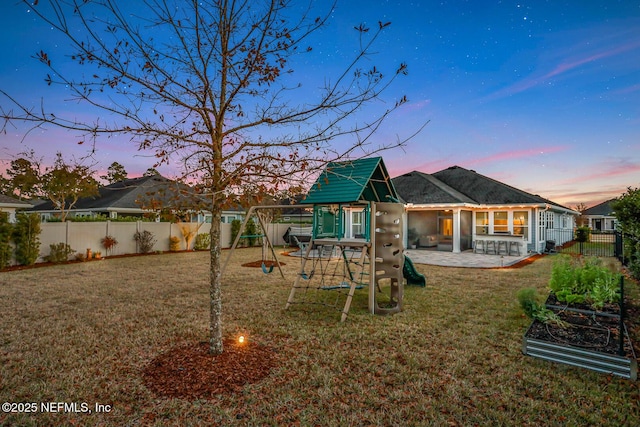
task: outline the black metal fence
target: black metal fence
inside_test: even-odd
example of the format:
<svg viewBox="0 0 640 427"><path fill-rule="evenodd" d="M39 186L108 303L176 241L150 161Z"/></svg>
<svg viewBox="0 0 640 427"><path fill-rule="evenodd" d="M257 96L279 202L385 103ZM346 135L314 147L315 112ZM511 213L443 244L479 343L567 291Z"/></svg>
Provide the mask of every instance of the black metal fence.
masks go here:
<svg viewBox="0 0 640 427"><path fill-rule="evenodd" d="M577 254L585 256L608 257L616 257L621 260L623 253L622 233L616 231L606 232L593 232L592 230L587 241L577 241L574 233L572 240L564 239L565 243L559 248L559 252L571 254Z"/></svg>

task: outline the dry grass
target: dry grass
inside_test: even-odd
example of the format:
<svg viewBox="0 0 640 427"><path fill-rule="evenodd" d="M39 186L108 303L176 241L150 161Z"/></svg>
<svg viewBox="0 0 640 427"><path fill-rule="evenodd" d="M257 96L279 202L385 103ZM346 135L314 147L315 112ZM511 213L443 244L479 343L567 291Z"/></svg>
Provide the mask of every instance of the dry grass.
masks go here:
<svg viewBox="0 0 640 427"><path fill-rule="evenodd" d="M208 257L206 253L185 253L114 259L38 269L0 273L0 298L3 314L0 320L0 402L86 402L93 410L95 403L113 405L110 413L0 414L0 425L396 425L640 425L639 390L635 382L540 361L521 355L522 336L528 324L517 305L514 294L523 287L545 288L551 271L551 258L543 258L521 269L505 270L462 269L417 265L429 280L426 288L407 287L405 291L405 311L390 317L370 316L366 309L366 291L359 292L346 323L338 323L339 313L325 308L296 306L285 312L284 306L299 263L287 258L286 279L239 265L260 258L260 249L237 250L224 281L224 324L228 336L241 332L275 350L281 360L269 377L234 394L220 396L212 401L156 398L143 384L141 373L155 355L186 342L208 339Z"/></svg>

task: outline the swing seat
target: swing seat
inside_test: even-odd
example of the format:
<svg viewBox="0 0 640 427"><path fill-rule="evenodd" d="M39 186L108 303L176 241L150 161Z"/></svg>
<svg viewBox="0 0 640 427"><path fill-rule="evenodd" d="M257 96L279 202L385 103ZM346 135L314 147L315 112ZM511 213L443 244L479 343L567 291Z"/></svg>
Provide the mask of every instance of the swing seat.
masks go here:
<svg viewBox="0 0 640 427"><path fill-rule="evenodd" d="M304 280L310 280L314 275L314 271L313 271L308 275L304 272L300 273L301 278Z"/></svg>
<svg viewBox="0 0 640 427"><path fill-rule="evenodd" d="M263 261L261 266L263 273L267 274L272 273L274 268L274 264L271 264L268 268L264 262Z"/></svg>

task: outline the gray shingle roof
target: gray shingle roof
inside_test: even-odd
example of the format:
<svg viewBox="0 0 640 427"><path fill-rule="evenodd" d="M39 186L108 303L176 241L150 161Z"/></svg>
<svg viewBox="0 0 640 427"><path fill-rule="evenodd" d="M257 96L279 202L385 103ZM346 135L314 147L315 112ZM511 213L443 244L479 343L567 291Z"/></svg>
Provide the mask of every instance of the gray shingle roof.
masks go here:
<svg viewBox="0 0 640 427"><path fill-rule="evenodd" d="M477 204L473 199L463 194L431 175L416 171L414 171L392 179L399 195L404 202L416 204L436 204L440 203L455 204L466 203Z"/></svg>
<svg viewBox="0 0 640 427"><path fill-rule="evenodd" d="M593 215L610 216L614 216L614 211L611 205L611 203L616 200L615 198L606 201L587 209L581 213L584 215Z"/></svg>
<svg viewBox="0 0 640 427"><path fill-rule="evenodd" d="M458 166L453 166L433 174L434 177L473 199L480 204L512 204L516 203L531 204L540 204L553 203L548 200L536 195L531 194L477 173Z"/></svg>
<svg viewBox="0 0 640 427"><path fill-rule="evenodd" d="M537 205L548 204L557 206L566 209L570 209L537 195L526 192L475 172L458 166L453 166L430 175L416 171L394 178L393 181L397 191L406 203L423 204L434 204L449 203L456 204L465 203L483 205L533 204Z"/></svg>
<svg viewBox="0 0 640 427"><path fill-rule="evenodd" d="M16 199L12 197L4 195L5 194L0 194L0 205L9 205L12 207L17 207L28 208L32 206L30 203Z"/></svg>
<svg viewBox="0 0 640 427"><path fill-rule="evenodd" d="M83 198L76 203L73 210L86 210L105 211L109 209L146 209L157 204L164 208L171 207L178 209L195 205L194 197L186 195L191 192L189 187L158 175L128 179L100 188L98 196ZM33 210L46 211L56 209L50 200L39 205Z"/></svg>

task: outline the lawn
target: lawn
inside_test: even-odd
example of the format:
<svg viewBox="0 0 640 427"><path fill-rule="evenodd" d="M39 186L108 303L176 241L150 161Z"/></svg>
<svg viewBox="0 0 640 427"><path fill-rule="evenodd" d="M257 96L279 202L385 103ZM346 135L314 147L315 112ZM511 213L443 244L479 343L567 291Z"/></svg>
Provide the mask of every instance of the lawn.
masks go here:
<svg viewBox="0 0 640 427"><path fill-rule="evenodd" d="M0 413L0 425L364 425L392 426L397 425L640 425L640 391L636 382L537 360L521 354L522 337L530 321L522 316L515 297L519 288L532 286L544 291L550 275L552 257L544 257L520 269L484 270L416 265L427 277L427 288L409 287L405 289L404 312L388 317L368 315L366 291L358 291L346 323L339 323L340 313L321 306L296 306L283 310L300 261L284 257L285 282L276 272L266 275L259 268L240 267L242 263L260 258L260 249L243 249L235 252L223 285L224 323L227 336L241 334L274 351L277 360L269 376L236 392L205 400L170 399L154 395L144 384L142 373L155 357L185 343L203 341L208 339L208 254L199 252L121 258L0 273L0 300L3 306L0 322L0 402L37 402L37 414ZM93 413L41 413L40 402L85 403ZM630 284L628 291L637 298L638 289ZM95 404L109 405L97 413Z"/></svg>

